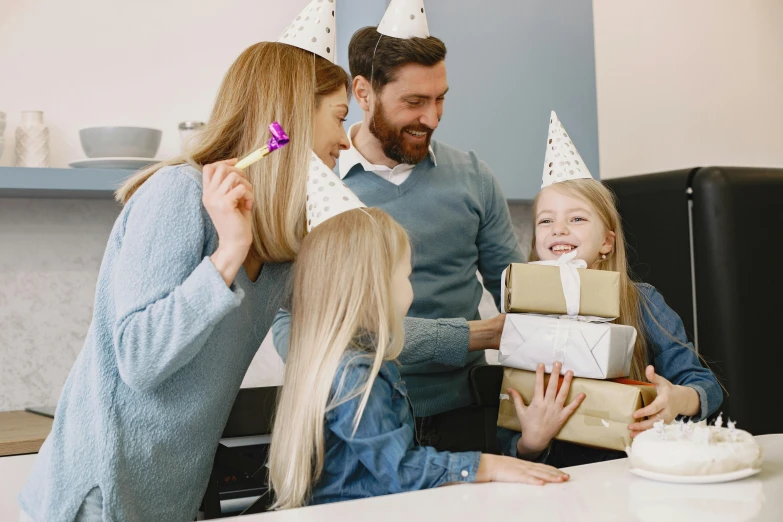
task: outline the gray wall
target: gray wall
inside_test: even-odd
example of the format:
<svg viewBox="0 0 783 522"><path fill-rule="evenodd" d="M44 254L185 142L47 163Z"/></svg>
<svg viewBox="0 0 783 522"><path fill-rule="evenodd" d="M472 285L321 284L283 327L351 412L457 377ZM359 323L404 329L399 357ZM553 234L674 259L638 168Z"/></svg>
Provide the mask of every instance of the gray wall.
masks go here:
<svg viewBox="0 0 783 522"><path fill-rule="evenodd" d="M598 142L592 2L585 0L487 0L425 0L431 34L442 39L448 47L447 61L450 89L446 102L443 120L434 138L465 150L474 150L496 173L508 199L530 199L536 194L540 185L550 110L554 109L563 122L592 174L598 176ZM378 25L388 2L384 0L342 0L338 12L338 61L347 68L347 45L353 32L364 25ZM360 108L352 103L349 123L361 118Z"/></svg>

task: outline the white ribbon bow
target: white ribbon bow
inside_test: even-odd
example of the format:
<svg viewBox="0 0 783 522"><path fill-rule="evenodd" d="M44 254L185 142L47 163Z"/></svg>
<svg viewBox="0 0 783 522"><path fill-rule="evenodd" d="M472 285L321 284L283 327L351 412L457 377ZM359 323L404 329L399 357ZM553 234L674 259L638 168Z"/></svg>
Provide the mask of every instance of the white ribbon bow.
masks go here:
<svg viewBox="0 0 783 522"><path fill-rule="evenodd" d="M581 299L580 277L577 268L587 268L587 263L581 259L576 259L577 249L573 251L562 255L556 261L539 261L530 263L539 265L558 266L560 270L561 283L566 304L566 311L569 319L576 319L579 314ZM553 345L553 357L555 361L565 362L567 342L571 326L570 321L561 322L558 325L556 336Z"/></svg>
<svg viewBox="0 0 783 522"><path fill-rule="evenodd" d="M541 261L531 262L530 264L553 266L558 266L560 269L560 275L563 292L565 298L567 315L572 318L579 315L580 303L580 277L577 268L587 268L587 263L581 259L576 259L577 253L577 249L573 251L562 255L556 261Z"/></svg>
<svg viewBox="0 0 783 522"><path fill-rule="evenodd" d="M564 254L554 261L544 261L530 262L529 264L556 266L560 267L561 284L566 304L566 315L554 314L527 314L531 315L539 315L564 319L569 319L584 322L599 323L610 322L615 319L592 316L582 316L578 314L581 304L581 281L578 268L587 268L587 263L581 259L575 259L578 254L576 250L569 253ZM507 268L501 274L501 295L505 297L505 284ZM501 313L507 313L505 306L505 299L501 299Z"/></svg>

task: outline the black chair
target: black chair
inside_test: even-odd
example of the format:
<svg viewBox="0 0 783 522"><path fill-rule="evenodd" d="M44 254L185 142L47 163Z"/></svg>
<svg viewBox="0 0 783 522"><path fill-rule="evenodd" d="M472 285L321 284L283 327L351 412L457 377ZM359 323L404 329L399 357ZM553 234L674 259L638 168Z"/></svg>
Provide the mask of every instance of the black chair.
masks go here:
<svg viewBox="0 0 783 522"><path fill-rule="evenodd" d="M783 243L780 239L783 228L783 213L780 209L783 198L783 169L706 167L606 180L605 184L615 192L628 239L628 254L633 269L641 279L657 287L670 305L682 318L691 340L728 391L721 409L724 414L755 435L783 432L783 417L768 409L769 400L778 395L776 371L783 366L779 317L776 300L783 292L783 271L778 264L783 255Z"/></svg>
<svg viewBox="0 0 783 522"><path fill-rule="evenodd" d="M497 422L500 400L500 395L503 376L503 367L494 365L472 367L469 373L471 387L476 404L482 411L483 416L484 438L482 451L486 453L500 454L497 442Z"/></svg>

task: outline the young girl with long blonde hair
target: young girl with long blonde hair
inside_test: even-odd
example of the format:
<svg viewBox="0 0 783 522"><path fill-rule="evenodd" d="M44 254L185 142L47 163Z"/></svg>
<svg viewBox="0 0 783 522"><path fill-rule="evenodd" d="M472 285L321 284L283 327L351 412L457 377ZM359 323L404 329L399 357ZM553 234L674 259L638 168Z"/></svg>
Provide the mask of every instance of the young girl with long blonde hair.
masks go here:
<svg viewBox="0 0 783 522"><path fill-rule="evenodd" d="M543 188L533 201L534 234L531 247L530 261L553 260L564 254L577 249L577 258L584 260L591 269L616 271L620 274L620 314L615 323L633 326L638 333L633 353L630 379L646 380L655 385L658 397L650 405L632 414L637 421L628 426L632 437L649 428L659 419L667 423L680 416L702 421L717 410L722 402L722 390L713 373L702 365L687 337L681 319L668 305L654 287L631 280L626 255L626 247L621 221L613 195L602 183L590 178L557 182ZM599 450L554 441L546 462L559 467L623 457L624 453ZM522 435L514 438L518 452L523 447L544 450L557 431L537 432L535 439L524 442L526 409L518 392L510 390L523 427Z"/></svg>
<svg viewBox="0 0 783 522"><path fill-rule="evenodd" d="M347 112L348 77L344 70L312 52L281 43L262 42L247 48L226 73L210 118L196 148L184 156L154 166L130 178L116 195L124 207L112 230L98 278L93 319L84 346L66 382L56 412L53 428L37 457L32 474L20 498L24 519L53 521L94 520L194 520L207 485L217 445L245 373L286 294L289 270L305 234L305 187L312 148L326 164L334 165L334 157L349 144L341 124ZM234 168L235 160L262 146L268 138L267 125L278 120L291 138L290 144L244 171Z"/></svg>
<svg viewBox="0 0 783 522"><path fill-rule="evenodd" d="M416 445L414 418L396 360L404 345L403 320L412 301L410 247L406 231L385 212L371 208L346 211L317 226L304 240L295 268L290 340L284 384L279 401L270 450L270 482L275 495L275 508L289 508L429 488L455 482L507 481L540 484L565 481L569 476L549 466L478 452L450 453Z"/></svg>

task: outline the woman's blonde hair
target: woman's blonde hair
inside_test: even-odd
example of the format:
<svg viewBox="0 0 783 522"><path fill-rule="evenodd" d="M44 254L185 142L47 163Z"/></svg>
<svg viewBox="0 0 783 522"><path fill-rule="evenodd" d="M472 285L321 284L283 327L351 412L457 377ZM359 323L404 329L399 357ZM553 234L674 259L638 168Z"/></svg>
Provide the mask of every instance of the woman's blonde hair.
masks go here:
<svg viewBox="0 0 783 522"><path fill-rule="evenodd" d="M644 332L644 323L642 319L642 296L631 278L626 255L626 247L621 220L612 191L595 179L580 179L561 182L552 185L548 188L585 200L596 212L606 230L615 232L615 242L613 250L608 254L606 259L599 259L596 266L591 268L620 272L620 316L616 319L617 323L634 327L638 333L634 348L630 378L645 381L645 370L648 364L648 345ZM530 253L530 262L539 260L536 250L536 238L534 232ZM541 191L533 201L533 223L536 224L537 207Z"/></svg>
<svg viewBox="0 0 783 522"><path fill-rule="evenodd" d="M344 87L350 94L350 79L342 68L312 53L283 43L261 42L246 49L231 66L223 80L211 115L193 148L182 156L151 166L128 179L117 191L116 198L121 204L127 203L140 186L156 172L166 166L187 163L200 170L203 165L231 158L239 158L263 146L270 137L267 126L277 120L291 138L290 144L244 170L254 190L253 227L253 244L249 253L262 262L286 262L295 258L306 231L305 218L306 177L313 141L314 116L322 97Z"/></svg>
<svg viewBox="0 0 783 522"><path fill-rule="evenodd" d="M326 413L340 404L361 396L354 422L354 432L358 427L374 381L384 360L395 360L401 352L404 343L403 316L396 311L391 290L392 273L409 247L408 237L404 229L381 209L351 209L319 225L304 239L295 269L290 338L284 384L278 403L270 450L270 483L275 495L275 508L292 508L307 504L312 484L319 479L324 463L324 421ZM343 381L337 383L336 392L331 393L338 368L345 353L349 349L356 352L358 357L372 361L367 381L350 390L343 390Z"/></svg>

